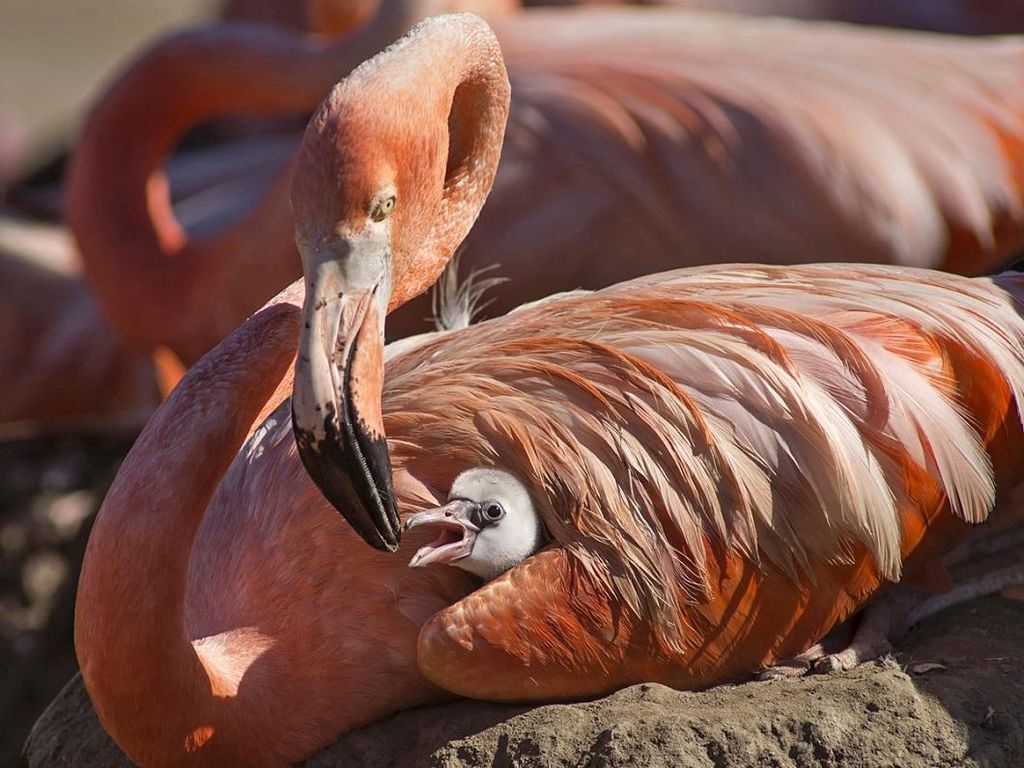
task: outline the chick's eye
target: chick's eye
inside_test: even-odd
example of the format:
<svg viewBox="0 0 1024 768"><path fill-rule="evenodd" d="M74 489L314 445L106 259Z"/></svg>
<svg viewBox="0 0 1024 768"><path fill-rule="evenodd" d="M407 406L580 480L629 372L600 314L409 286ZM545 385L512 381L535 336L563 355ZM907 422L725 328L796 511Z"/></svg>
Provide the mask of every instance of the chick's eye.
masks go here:
<svg viewBox="0 0 1024 768"><path fill-rule="evenodd" d="M488 502L483 508L484 519L488 522L492 523L501 520L505 515L505 511L499 503L495 502Z"/></svg>
<svg viewBox="0 0 1024 768"><path fill-rule="evenodd" d="M380 222L389 217L394 211L396 203L396 198L392 195L376 202L373 206L370 214L373 221Z"/></svg>

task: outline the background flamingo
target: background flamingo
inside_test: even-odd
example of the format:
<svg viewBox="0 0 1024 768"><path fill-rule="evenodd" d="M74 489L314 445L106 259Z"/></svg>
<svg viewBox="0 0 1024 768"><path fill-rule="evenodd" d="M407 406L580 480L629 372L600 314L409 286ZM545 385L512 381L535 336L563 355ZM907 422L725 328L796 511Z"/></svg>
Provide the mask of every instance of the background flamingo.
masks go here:
<svg viewBox="0 0 1024 768"><path fill-rule="evenodd" d="M656 3L641 2L637 4L665 4L688 9L714 11L760 16L778 16L812 20L828 20L889 27L897 27L957 34L1004 34L1024 31L1024 25L1019 6L1012 0L893 0L883 3L866 0L664 0ZM547 5L528 1L524 5ZM552 4L575 4L574 0Z"/></svg>
<svg viewBox="0 0 1024 768"><path fill-rule="evenodd" d="M898 27L956 34L1006 34L1024 31L1024 21L1014 0L891 0L882 4L871 0L661 0L657 2L636 2L635 5L669 5L690 9L763 16L778 16L814 20L843 21L877 26ZM223 14L225 18L269 23L295 30L303 28L322 33L334 34L348 30L372 11L375 3L352 0L311 0L305 4L281 0L229 0ZM521 4L528 7L539 6L588 4L592 0L527 0ZM593 4L606 5L615 3L593 0Z"/></svg>
<svg viewBox="0 0 1024 768"><path fill-rule="evenodd" d="M9 312L28 296L38 295L39 285L52 282L52 290L46 306L61 306L59 312L42 317L30 310L20 311L23 318L7 324L8 328L32 326L31 338L61 338L78 347L55 354L53 345L27 345L21 341L7 347L7 360L34 361L35 368L9 365L28 374L5 387L4 405L0 420L68 425L68 417L75 419L103 417L115 410L125 413L143 413L152 405L154 389L146 383L140 391L135 385L119 384L113 389L122 402L129 401L125 408L113 409L108 396L102 392L108 382L125 380L126 367L136 367L139 372L130 376L153 380L164 374L158 369L154 371L141 352L179 336L187 340L175 345L176 354L189 362L294 275L295 262L291 259L285 278L280 270L265 266L278 260L289 261L291 248L283 226L267 236L271 246L265 250L259 243L245 242L245 237L229 238L210 244L212 250L253 249L251 262L258 262L266 282L251 292L237 287L249 281L237 281L235 285L240 294L237 307L221 310L225 317L196 320L181 319L181 315L195 315L187 310L175 311L173 305L164 313L165 301L155 303L143 299L122 314L132 314L128 337L137 342L132 349L120 349L121 341L111 333L101 311L93 306L86 290L74 285L74 272L65 270L63 275L49 274L46 268L33 271L30 287L10 289ZM370 54L400 32L410 21L428 11L426 7L396 7L395 3L374 4L322 1L307 4L289 3L287 8L270 3L257 3L258 9L244 7L245 3L227 4L226 17L277 21L284 10L293 17L287 25L294 26L303 15L311 29L331 35L351 34L343 45L335 49L333 64L339 68L327 73L304 101L303 109L309 109L319 98L327 83L333 82L340 70ZM885 17L873 17L867 4L853 2L845 5L808 3L747 3L734 7L723 0L723 9L817 17L830 14L834 17L957 31L1006 31L1011 27L983 25L1014 19L1013 14L992 4L972 9L965 5L952 3L940 9L932 5L923 10L914 4L886 4ZM185 229L196 232L218 230L239 216L239 211L250 205L257 189L267 182L268 169L276 163L283 163L290 150L286 139L272 136L261 144L250 141L240 148L252 170L240 178L236 169L225 172L222 159L216 162L217 173L226 174L220 188L194 197L192 203L181 203L176 211ZM167 270L154 265L160 261L154 258L153 274L143 283L162 286L152 291L166 291L170 285L176 293L191 295L194 278L168 279ZM428 313L423 302L395 320L396 326L403 333L402 325L416 330ZM618 280L625 275L595 276L568 275L565 279L595 286ZM497 241L505 251L486 256L486 260L509 263L516 258L515 234L510 245ZM165 60L173 54L163 50L153 55L163 63L148 70L155 82L159 80L161 68L173 69L177 64ZM175 187L187 195L191 184L195 190L209 183L178 173ZM511 225L516 234L536 226L535 217L525 222L506 218L492 228ZM518 288L507 285L508 298L491 308L495 313L514 305ZM161 236L161 249L175 246L175 227L168 223ZM14 274L24 274L24 266L17 261L5 267L9 279L4 284L11 288ZM502 2L489 5L476 4L474 8L496 14L512 9ZM664 194L664 190L645 189L641 182L634 194L647 199ZM709 248L683 245L701 260L720 258L714 254L699 254ZM80 329L78 341L67 340L61 329L73 326ZM974 212L973 236L984 236L984 224ZM121 247L120 239L115 237L100 244L98 250ZM478 246L475 241L470 246L470 262L474 262L474 254L488 247L487 242ZM876 256L864 251L844 258L874 260ZM561 194L571 200L582 202L577 191L565 189ZM118 303L126 301L122 282L117 284L119 297L107 299ZM375 21L353 34L353 30L376 11ZM963 263L954 260L949 267L958 270L970 269L964 256ZM523 285L524 295L535 295L544 288ZM196 345L187 339L194 333L207 337ZM176 318L171 329L165 332L163 328L169 316ZM149 317L143 310L158 306L157 317ZM542 150L565 152L564 146L544 146ZM481 232L475 239L480 241L489 230L486 219ZM132 113L135 117L152 111L151 105ZM311 68L303 82L318 81ZM202 252L210 263L217 261L213 253ZM535 240L544 240L549 233L536 232ZM1000 257L1013 247L997 248ZM287 84L290 93L298 92L293 82ZM215 109L227 109L230 105L222 101ZM177 108L172 97L168 105L171 112ZM158 329L150 333L139 331L140 327ZM193 215L198 206L204 209L199 217ZM117 148L131 143L115 140ZM183 264L176 276L189 271ZM244 67L245 54L235 64ZM518 187L506 197L520 195ZM140 195L144 184L139 183L135 191ZM151 244L150 256L160 249ZM618 181L613 179L606 184L618 187ZM576 131L574 126L562 127L569 132ZM124 158L119 158L113 167L119 167ZM208 333L207 324L215 326L214 331ZM76 394L69 398L67 392L73 388ZM283 199L279 195L274 205L280 205ZM537 161L528 157L525 166ZM63 371L56 381L54 371ZM72 303L68 290L76 295ZM103 371L105 360L111 368ZM555 88L564 87L564 83L555 83ZM192 54L182 50L182 58ZM182 253L181 262L189 261ZM202 161L210 163L209 154Z"/></svg>
<svg viewBox="0 0 1024 768"><path fill-rule="evenodd" d="M299 318L300 282L194 367L147 427L119 474L92 533L79 592L76 642L86 682L104 724L135 761L154 762L188 755L195 762L295 760L347 727L443 695L417 673L412 652L419 626L419 666L429 677L462 694L516 699L591 695L641 678L695 687L729 679L806 648L889 581L933 567L936 555L992 512L996 494L1019 481L1022 433L1017 404L1024 391L1024 321L1018 313L1021 276L977 280L884 267L710 268L651 276L594 294L552 299L497 320L405 348L381 380L380 315L429 286L473 220L494 175L507 94L495 39L481 20L463 15L433 19L339 85L310 124L294 186L297 231L312 288ZM529 483L556 545L444 611L472 585L452 568L411 579L406 560L366 549L315 491L297 459L288 413L289 365L301 326L294 423L311 431L326 415L320 393L344 403L336 430L352 429L360 451L386 432L398 509L403 513L437 504L459 470L500 461ZM316 346L335 348L330 313L340 314L339 390L302 379L326 372ZM361 527L364 477L326 490ZM393 163L404 142L417 135L423 140L417 164ZM426 90L422 73L442 56L449 78ZM313 469L323 445L300 436L297 448ZM397 115L414 114L415 134Z"/></svg>
<svg viewBox="0 0 1024 768"><path fill-rule="evenodd" d="M1016 251L1021 242L1020 137L1022 62L1018 43L953 40L670 11L532 11L495 20L509 63L515 94L503 166L491 202L466 246L465 265L471 269L498 262L509 280L496 295L493 314L559 288L594 287L667 266L733 258L786 262L829 258L919 264L975 273L987 271ZM207 31L165 42L138 61L97 107L82 137L68 184L68 214L99 296L118 331L138 346L164 342L189 363L299 271L288 231L285 172L237 223L200 238L176 225L159 172L159 162L188 124L224 112L310 109L336 78L418 14L414 6L397 13L386 3L363 30L326 48L269 33ZM394 318L394 335L425 329L429 308L421 301ZM195 99L190 83L202 81L203 99ZM166 95L159 105L152 103L154 89ZM643 259L621 259L624 247Z"/></svg>
<svg viewBox="0 0 1024 768"><path fill-rule="evenodd" d="M469 269L498 262L510 280L493 295L492 315L558 288L595 287L666 266L736 257L784 262L818 260L826 252L842 260L907 261L974 273L989 270L1020 246L1020 201L1016 183L1019 133L1019 56L988 44L989 55L938 46L866 43L869 35L834 38L824 30L770 30L761 22L732 24L680 19L670 41L639 21L631 28L601 14L587 23L583 43L557 39L551 32L579 27L578 19L530 13L498 27L520 69L506 164L491 203L466 249ZM54 337L73 324L90 344L58 354L20 341L10 349L21 360L49 360L6 386L2 419L54 425L111 414L104 383L125 377L122 360L134 360L142 378L166 378L142 353L165 345L188 364L299 272L289 231L284 177L271 181L292 150L287 135L244 141L232 154L224 149L215 164L223 179L216 188L193 171L177 172L176 187L185 197L172 216L158 162L191 123L235 109L274 114L311 109L338 75L389 42L428 7L389 1L361 28L332 46L248 29L173 37L142 58L102 104L84 135L70 190L70 215L105 307L94 307L85 289L75 286L76 302L34 319L32 338ZM309 8L318 29L340 35L365 18L367 8L320 1ZM955 84L977 69L989 84L994 102L960 106ZM425 329L430 310L424 299L397 314L390 327L396 336ZM947 60L955 72L938 92L922 93L914 69L934 71ZM122 413L144 413L153 403L152 389L125 400L132 388L118 385ZM919 115L945 127L932 144L920 138ZM807 74L805 60L828 56L837 70ZM865 92L852 117L855 88L841 78L844 66ZM625 263L616 255L639 244L647 260ZM76 391L62 406L49 390L55 386ZM769 103L761 97L769 73L776 88ZM778 50L750 53L745 39ZM891 82L894 67L903 69L907 84ZM552 58L555 47L572 55L569 63ZM875 150L879 143L893 146L891 160ZM597 42L610 26L621 39ZM11 289L15 304L34 291ZM797 104L781 121L771 111ZM869 77L867 60L885 63ZM961 148L957 158L946 151L948 141ZM162 105L152 105L152 92L164 94ZM891 110L884 94L902 102Z"/></svg>

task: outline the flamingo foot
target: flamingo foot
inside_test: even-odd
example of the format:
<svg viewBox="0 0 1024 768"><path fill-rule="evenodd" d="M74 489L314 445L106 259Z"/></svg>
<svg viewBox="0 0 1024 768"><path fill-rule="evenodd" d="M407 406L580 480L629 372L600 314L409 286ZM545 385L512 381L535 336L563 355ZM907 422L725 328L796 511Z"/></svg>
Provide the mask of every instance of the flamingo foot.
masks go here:
<svg viewBox="0 0 1024 768"><path fill-rule="evenodd" d="M872 616L865 616L859 625L849 646L839 652L822 656L813 663L811 671L815 674L829 674L850 670L864 663L877 660L890 653L893 649L891 637L892 611L888 609L877 612L887 614L876 619Z"/></svg>
<svg viewBox="0 0 1024 768"><path fill-rule="evenodd" d="M798 655L778 660L771 666L763 670L757 675L757 679L761 681L790 678L803 676L810 671L814 664L826 654L823 644L817 643Z"/></svg>
<svg viewBox="0 0 1024 768"><path fill-rule="evenodd" d="M839 626L822 641L794 657L780 660L774 665L759 674L758 679L766 680L801 676L805 674L827 674L849 670L863 663L881 658L892 651L892 640L903 634L909 627L899 627L896 617L905 616L910 608L922 601L922 592L902 585L894 588L868 605L855 620Z"/></svg>

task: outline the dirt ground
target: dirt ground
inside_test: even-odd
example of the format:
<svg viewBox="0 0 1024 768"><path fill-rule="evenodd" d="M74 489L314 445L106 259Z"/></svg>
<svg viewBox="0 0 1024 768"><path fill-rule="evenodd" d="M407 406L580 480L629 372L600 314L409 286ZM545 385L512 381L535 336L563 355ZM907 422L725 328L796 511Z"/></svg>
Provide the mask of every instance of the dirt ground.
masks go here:
<svg viewBox="0 0 1024 768"><path fill-rule="evenodd" d="M38 715L77 669L72 646L73 593L88 531L101 498L133 437L79 437L25 439L0 443L0 682L0 766L16 765L25 736Z"/></svg>
<svg viewBox="0 0 1024 768"><path fill-rule="evenodd" d="M594 702L528 707L465 702L407 712L340 738L337 743L305 763L310 768L428 766L432 768L614 766L701 768L940 768L1019 768L1024 762L1024 604L991 597L944 613L915 630L892 659L838 675L724 686L700 693L682 693L657 685L639 685ZM77 676L41 720L28 744L30 766L124 766L131 765L101 729Z"/></svg>

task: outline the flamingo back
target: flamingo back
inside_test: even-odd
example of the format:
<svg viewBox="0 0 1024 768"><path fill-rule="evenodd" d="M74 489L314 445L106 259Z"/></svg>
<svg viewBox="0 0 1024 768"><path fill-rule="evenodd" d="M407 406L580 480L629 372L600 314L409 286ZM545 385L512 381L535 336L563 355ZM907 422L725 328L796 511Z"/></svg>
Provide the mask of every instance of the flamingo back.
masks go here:
<svg viewBox="0 0 1024 768"><path fill-rule="evenodd" d="M822 261L894 263L980 275L999 266L1024 245L1024 131L1024 60L1019 39L982 41L693 12L590 8L583 12L531 10L529 14L496 22L515 93L501 169L488 205L466 247L465 266L499 263L510 282L496 297L492 315L544 294L544 286L597 288L643 274L683 266L734 260L784 264Z"/></svg>
<svg viewBox="0 0 1024 768"><path fill-rule="evenodd" d="M423 347L392 362L385 384L386 427L401 470L446 486L458 465L499 465L526 479L556 545L433 618L420 635L420 662L429 678L460 694L513 699L594 693L632 681L655 680L685 687L711 684L808 647L884 585L922 566L995 508L997 488L1008 488L1019 477L1019 404L1024 388L1024 322L1019 315L1022 279L1015 275L973 280L905 268L824 265L786 268L747 266L685 270L641 279L589 295L552 300ZM508 674L473 675L477 663Z"/></svg>

